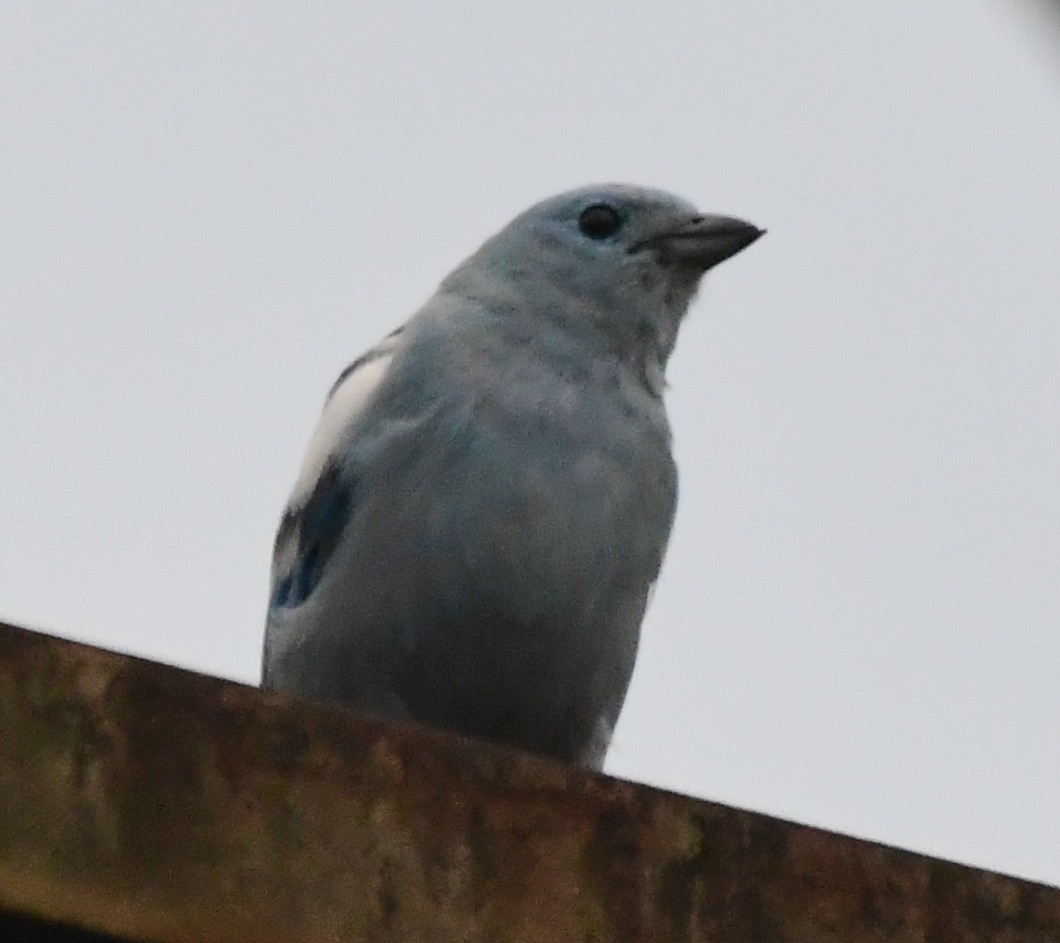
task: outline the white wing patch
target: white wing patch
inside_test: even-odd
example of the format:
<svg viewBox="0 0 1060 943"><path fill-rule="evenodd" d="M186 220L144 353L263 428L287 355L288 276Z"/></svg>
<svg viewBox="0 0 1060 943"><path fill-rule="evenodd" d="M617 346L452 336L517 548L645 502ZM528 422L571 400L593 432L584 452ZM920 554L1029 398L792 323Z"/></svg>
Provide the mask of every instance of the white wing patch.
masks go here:
<svg viewBox="0 0 1060 943"><path fill-rule="evenodd" d="M303 504L311 493L328 460L340 447L344 433L362 410L388 371L400 331L395 331L342 375L327 399L320 418L311 438L288 506L293 509Z"/></svg>

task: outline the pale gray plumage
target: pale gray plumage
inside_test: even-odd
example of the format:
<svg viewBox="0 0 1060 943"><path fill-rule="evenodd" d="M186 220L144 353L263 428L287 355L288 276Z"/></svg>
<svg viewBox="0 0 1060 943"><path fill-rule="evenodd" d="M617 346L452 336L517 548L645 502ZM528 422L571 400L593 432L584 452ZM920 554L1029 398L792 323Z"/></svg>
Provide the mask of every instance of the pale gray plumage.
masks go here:
<svg viewBox="0 0 1060 943"><path fill-rule="evenodd" d="M703 272L753 242L761 231L733 218L701 215L689 204L661 191L615 185L587 188L546 200L523 213L450 274L416 316L345 371L331 392L277 536L264 653L263 686L481 737L599 769L633 669L641 619L665 552L676 500L676 475L662 398L665 365Z"/></svg>

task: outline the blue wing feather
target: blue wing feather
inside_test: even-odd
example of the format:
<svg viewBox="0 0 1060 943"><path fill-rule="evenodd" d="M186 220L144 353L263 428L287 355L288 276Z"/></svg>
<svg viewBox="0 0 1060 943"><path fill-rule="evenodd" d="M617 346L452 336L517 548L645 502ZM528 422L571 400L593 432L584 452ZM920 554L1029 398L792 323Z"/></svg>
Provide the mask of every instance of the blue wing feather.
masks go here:
<svg viewBox="0 0 1060 943"><path fill-rule="evenodd" d="M353 482L333 464L325 468L304 506L287 512L282 520L277 536L277 550L289 541L296 541L293 561L288 572L278 576L271 605L281 608L294 608L305 602L319 583L339 541L353 507Z"/></svg>

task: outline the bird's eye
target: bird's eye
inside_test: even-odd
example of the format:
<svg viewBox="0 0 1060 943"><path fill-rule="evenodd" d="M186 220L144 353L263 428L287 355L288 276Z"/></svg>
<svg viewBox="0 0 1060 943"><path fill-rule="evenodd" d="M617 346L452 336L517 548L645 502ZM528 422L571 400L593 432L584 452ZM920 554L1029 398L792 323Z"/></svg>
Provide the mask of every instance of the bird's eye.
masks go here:
<svg viewBox="0 0 1060 943"><path fill-rule="evenodd" d="M595 240L604 239L614 234L621 227L622 219L614 208L606 204L594 204L583 210L578 219L578 225L581 232L588 237Z"/></svg>

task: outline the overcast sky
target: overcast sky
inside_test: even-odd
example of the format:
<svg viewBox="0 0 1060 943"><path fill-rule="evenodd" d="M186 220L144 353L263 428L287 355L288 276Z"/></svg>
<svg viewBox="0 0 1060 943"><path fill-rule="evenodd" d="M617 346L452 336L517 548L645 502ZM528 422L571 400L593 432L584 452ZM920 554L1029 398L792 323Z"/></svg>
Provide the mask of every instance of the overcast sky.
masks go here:
<svg viewBox="0 0 1060 943"><path fill-rule="evenodd" d="M256 683L272 535L325 392L342 366L409 315L450 268L525 205L573 185L614 180L661 186L769 229L768 236L712 274L679 339L668 397L682 479L678 520L607 769L626 777L1060 885L1060 31L1046 6L996 0L628 3L448 4L51 3L7 0L0 20L0 619L244 681Z"/></svg>

